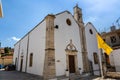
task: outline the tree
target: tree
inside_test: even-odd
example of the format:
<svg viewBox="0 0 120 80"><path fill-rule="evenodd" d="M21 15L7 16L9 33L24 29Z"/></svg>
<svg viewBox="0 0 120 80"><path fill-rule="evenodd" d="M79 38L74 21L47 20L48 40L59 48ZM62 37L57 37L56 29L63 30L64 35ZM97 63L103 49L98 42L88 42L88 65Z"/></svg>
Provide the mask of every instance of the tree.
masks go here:
<svg viewBox="0 0 120 80"><path fill-rule="evenodd" d="M4 49L4 53L10 53L11 49L11 47L5 47Z"/></svg>

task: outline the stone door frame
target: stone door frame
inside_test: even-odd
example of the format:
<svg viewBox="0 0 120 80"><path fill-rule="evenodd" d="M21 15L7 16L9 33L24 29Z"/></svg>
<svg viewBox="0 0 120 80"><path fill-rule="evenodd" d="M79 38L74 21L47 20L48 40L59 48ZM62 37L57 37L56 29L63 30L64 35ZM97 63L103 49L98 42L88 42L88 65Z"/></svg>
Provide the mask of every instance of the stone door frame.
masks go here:
<svg viewBox="0 0 120 80"><path fill-rule="evenodd" d="M20 72L22 72L23 64L23 59L21 57L20 68Z"/></svg>
<svg viewBox="0 0 120 80"><path fill-rule="evenodd" d="M23 53L21 53L21 57L20 64L20 70L22 73L23 63L23 56L24 58Z"/></svg>
<svg viewBox="0 0 120 80"><path fill-rule="evenodd" d="M79 70L78 65L77 52L79 51L77 51L75 46L72 44L72 40L70 40L70 42L66 47L65 52L66 50L66 70L68 70L70 74L69 63L69 55L73 55L74 57L74 59L75 63L74 61L75 65L74 64L75 68L75 74L80 74Z"/></svg>

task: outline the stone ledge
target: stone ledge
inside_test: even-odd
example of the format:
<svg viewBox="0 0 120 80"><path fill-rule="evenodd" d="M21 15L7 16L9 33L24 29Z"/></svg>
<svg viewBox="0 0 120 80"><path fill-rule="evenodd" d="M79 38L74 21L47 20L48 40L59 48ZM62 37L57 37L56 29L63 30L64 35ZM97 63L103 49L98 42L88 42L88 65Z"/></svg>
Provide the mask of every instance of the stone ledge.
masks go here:
<svg viewBox="0 0 120 80"><path fill-rule="evenodd" d="M115 78L119 78L120 80L120 72L107 72L106 76L108 77Z"/></svg>

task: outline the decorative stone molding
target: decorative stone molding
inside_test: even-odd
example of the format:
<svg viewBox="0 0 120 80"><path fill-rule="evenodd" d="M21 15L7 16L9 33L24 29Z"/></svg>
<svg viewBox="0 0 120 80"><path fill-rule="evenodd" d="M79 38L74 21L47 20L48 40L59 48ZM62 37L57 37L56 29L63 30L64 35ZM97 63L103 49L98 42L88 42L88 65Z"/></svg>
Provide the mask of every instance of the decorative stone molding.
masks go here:
<svg viewBox="0 0 120 80"><path fill-rule="evenodd" d="M72 42L72 40L70 40L70 42L66 47L65 52L66 50L66 70L67 68L69 72L70 71L69 66L70 64L69 59L69 55L72 55L74 57L75 65L74 64L75 68L75 74L80 74L79 71L78 65L77 52L78 52L76 48Z"/></svg>
<svg viewBox="0 0 120 80"><path fill-rule="evenodd" d="M70 50L73 51L71 50L76 51L76 47L73 45L72 40L73 39L71 39L69 44L67 45L66 50Z"/></svg>

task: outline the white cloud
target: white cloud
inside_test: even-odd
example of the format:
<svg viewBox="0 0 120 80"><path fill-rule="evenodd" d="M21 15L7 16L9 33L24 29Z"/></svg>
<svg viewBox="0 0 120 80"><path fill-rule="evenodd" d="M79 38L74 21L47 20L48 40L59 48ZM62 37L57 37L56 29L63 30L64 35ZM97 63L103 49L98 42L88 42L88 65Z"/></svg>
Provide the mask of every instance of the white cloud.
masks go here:
<svg viewBox="0 0 120 80"><path fill-rule="evenodd" d="M9 38L8 38L4 41L3 45L8 46L14 47L14 44L18 41L21 39L14 36Z"/></svg>
<svg viewBox="0 0 120 80"><path fill-rule="evenodd" d="M19 41L20 39L21 38L14 37L10 38L15 41Z"/></svg>

